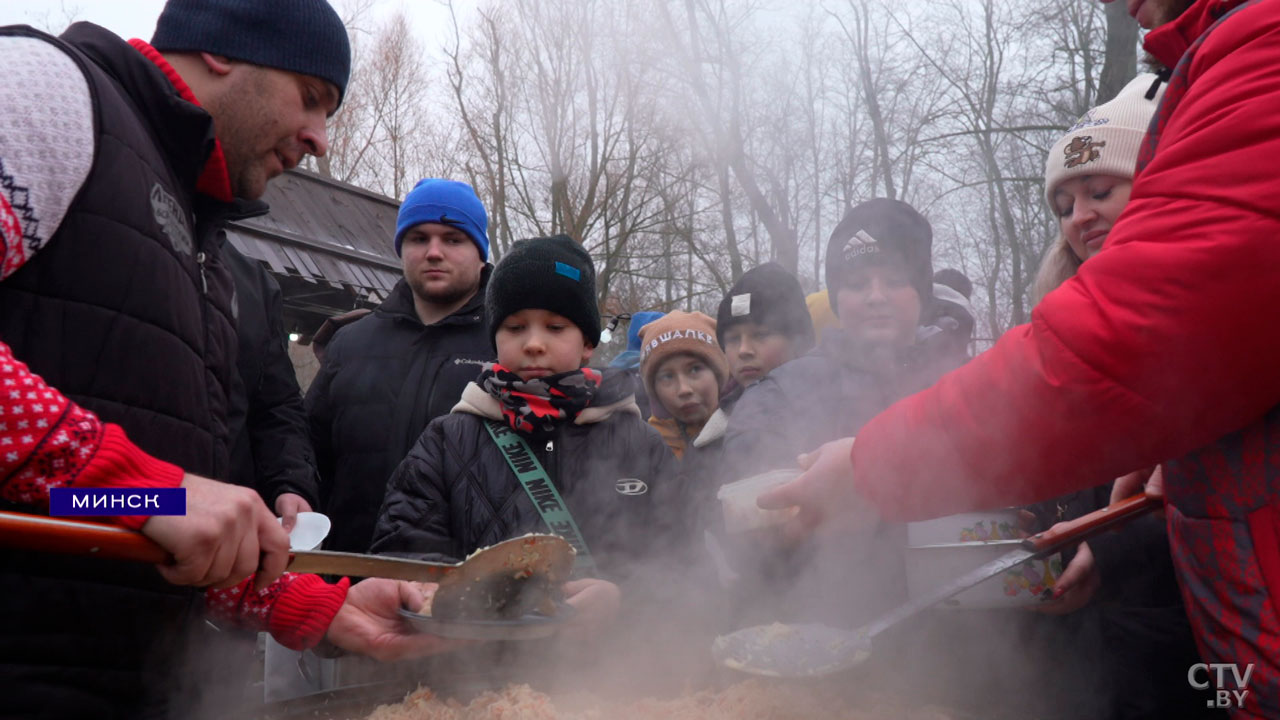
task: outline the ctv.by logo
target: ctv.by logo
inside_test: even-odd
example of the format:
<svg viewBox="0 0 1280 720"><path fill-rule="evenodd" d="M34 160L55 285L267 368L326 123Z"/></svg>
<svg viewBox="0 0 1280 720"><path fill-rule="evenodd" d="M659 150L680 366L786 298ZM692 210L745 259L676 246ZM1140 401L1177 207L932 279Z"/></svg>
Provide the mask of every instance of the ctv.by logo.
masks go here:
<svg viewBox="0 0 1280 720"><path fill-rule="evenodd" d="M1215 696L1206 702L1208 708L1241 708L1250 692L1246 689L1255 666L1251 663L1246 665L1242 674L1236 663L1198 663L1189 668L1187 678L1192 688L1199 690L1207 690L1212 686L1216 687ZM1228 689L1228 670L1234 684L1235 690ZM1217 680L1212 684L1210 677Z"/></svg>

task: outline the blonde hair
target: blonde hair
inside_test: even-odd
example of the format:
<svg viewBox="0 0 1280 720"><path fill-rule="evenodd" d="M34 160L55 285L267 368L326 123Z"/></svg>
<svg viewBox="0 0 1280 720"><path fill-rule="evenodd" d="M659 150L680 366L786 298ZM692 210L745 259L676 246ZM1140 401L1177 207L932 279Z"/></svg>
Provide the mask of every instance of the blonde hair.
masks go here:
<svg viewBox="0 0 1280 720"><path fill-rule="evenodd" d="M1076 274L1083 261L1079 258L1069 246L1063 233L1059 232L1054 242L1044 255L1031 288L1032 306L1038 305L1045 296Z"/></svg>

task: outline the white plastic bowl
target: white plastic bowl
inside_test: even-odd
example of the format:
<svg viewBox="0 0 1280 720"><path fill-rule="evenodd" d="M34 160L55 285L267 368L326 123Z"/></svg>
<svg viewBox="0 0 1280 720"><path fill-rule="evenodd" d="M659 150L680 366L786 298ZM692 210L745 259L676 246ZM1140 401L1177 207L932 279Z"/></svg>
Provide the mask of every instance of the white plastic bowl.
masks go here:
<svg viewBox="0 0 1280 720"><path fill-rule="evenodd" d="M983 582L941 603L939 607L974 608L1011 608L1036 606L1051 599L1053 588L1062 571L1061 558L1056 554L1046 559L1026 562L1003 574ZM908 592L913 599L1019 547L1020 540L943 544L906 548L906 562Z"/></svg>
<svg viewBox="0 0 1280 720"><path fill-rule="evenodd" d="M310 550L318 547L331 531L331 522L327 515L316 512L299 512L297 518L297 522L290 534L290 550ZM284 519L278 518L282 524Z"/></svg>
<svg viewBox="0 0 1280 720"><path fill-rule="evenodd" d="M724 515L725 531L729 533L739 533L779 525L794 517L799 512L797 507L774 510L765 510L758 507L757 500L759 496L797 478L803 472L798 469L781 469L767 472L723 485L716 495L721 502Z"/></svg>

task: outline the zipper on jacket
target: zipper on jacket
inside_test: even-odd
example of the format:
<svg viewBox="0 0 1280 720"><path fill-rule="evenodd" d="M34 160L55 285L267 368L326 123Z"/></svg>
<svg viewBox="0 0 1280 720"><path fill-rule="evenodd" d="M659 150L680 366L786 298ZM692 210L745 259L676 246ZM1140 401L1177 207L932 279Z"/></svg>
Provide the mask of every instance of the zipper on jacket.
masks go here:
<svg viewBox="0 0 1280 720"><path fill-rule="evenodd" d="M205 251L201 251L196 254L196 260L198 264L201 280L203 293L207 295L208 293L208 288L205 263L207 259Z"/></svg>

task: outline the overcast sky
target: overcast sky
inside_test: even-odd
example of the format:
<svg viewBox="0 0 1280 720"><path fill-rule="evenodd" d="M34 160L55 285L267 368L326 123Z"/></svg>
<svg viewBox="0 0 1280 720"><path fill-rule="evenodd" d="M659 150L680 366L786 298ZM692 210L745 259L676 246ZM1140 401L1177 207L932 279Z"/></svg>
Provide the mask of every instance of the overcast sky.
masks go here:
<svg viewBox="0 0 1280 720"><path fill-rule="evenodd" d="M0 0L0 25L27 24L46 30L59 31L72 21L85 20L104 26L126 39L137 37L148 40L154 31L155 21L164 5L165 0ZM448 22L447 10L437 0L375 0L376 9L381 14L389 13L400 7L406 10L428 51L434 53L444 38ZM455 4L461 9L475 4L464 0ZM335 5L342 5L340 0Z"/></svg>

